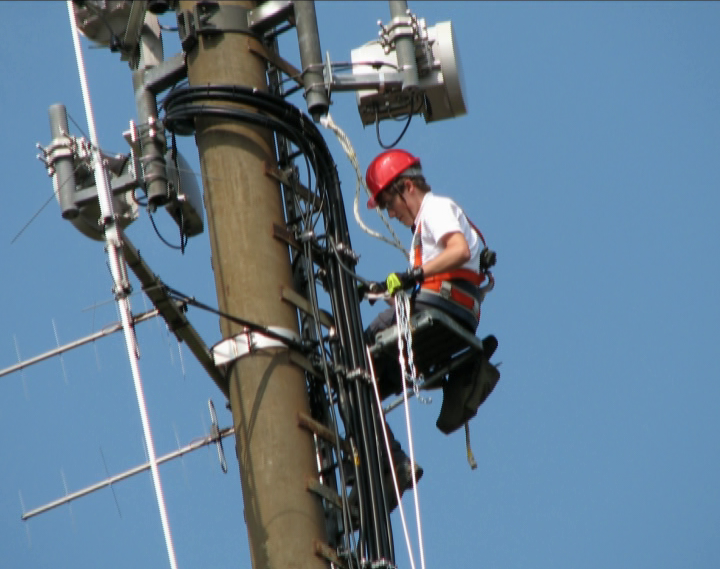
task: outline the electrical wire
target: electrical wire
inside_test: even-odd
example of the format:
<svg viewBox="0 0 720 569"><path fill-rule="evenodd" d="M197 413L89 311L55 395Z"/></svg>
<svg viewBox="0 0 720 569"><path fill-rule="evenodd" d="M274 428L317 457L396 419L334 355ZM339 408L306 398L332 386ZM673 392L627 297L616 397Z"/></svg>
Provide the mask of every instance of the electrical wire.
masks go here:
<svg viewBox="0 0 720 569"><path fill-rule="evenodd" d="M233 315L219 310L179 291L163 283L162 287L170 297L222 317L232 322L240 325L252 331L258 332L263 335L279 341L289 347L294 348L304 353L308 348L304 343L293 340L276 333L267 327L259 324Z"/></svg>
<svg viewBox="0 0 720 569"><path fill-rule="evenodd" d="M168 247L172 249L184 251L185 245L182 230L181 228L181 245L175 245L166 240L161 234L156 225L152 212L148 208L148 215L154 230L159 239Z"/></svg>
<svg viewBox="0 0 720 569"><path fill-rule="evenodd" d="M360 170L359 164L355 150L348 136L334 121L329 111L320 121L321 125L333 131L356 173L356 190L353 205L354 216L361 229L370 235L388 244L401 251L407 260L410 256L390 224L388 219L380 209L376 207L376 211L378 215L393 239L391 240L387 238L380 233L373 230L364 223L360 215L359 206L359 199L360 189L364 188L369 197L371 194L366 185Z"/></svg>
<svg viewBox="0 0 720 569"><path fill-rule="evenodd" d="M379 145L384 149L388 150L393 148L398 144L405 134L411 122L413 114L412 113L408 113L407 121L399 136L397 138L392 144L388 145L384 144L381 139L379 128L380 122L378 116L377 107L376 109L376 119L375 123L376 127L376 134Z"/></svg>
<svg viewBox="0 0 720 569"><path fill-rule="evenodd" d="M148 205L147 198L143 201L139 200L136 195L135 192L136 188L133 188L130 192L130 194L132 199L138 206L145 207Z"/></svg>
<svg viewBox="0 0 720 569"><path fill-rule="evenodd" d="M66 114L70 120L80 132L82 134L85 139L89 141L89 137L80 126L68 111Z"/></svg>
<svg viewBox="0 0 720 569"><path fill-rule="evenodd" d="M388 116L395 121L399 122L406 119L406 124L397 139L391 145L385 145L381 140L379 127L380 123L378 111L379 110L377 106L375 108L375 118L376 134L378 142L382 148L387 150L396 146L405 135L410 125L413 115L418 113L422 107L422 98L417 108L413 108L413 105L416 95L411 95L410 100L410 110L408 113L407 118L394 117L390 111L388 111Z"/></svg>
<svg viewBox="0 0 720 569"><path fill-rule="evenodd" d="M39 215L52 200L54 197L57 198L61 189L70 181L74 179L74 175L83 164L80 161L76 166L73 172L73 176L64 180L57 190L53 190L53 193L44 203L32 216L18 232L10 242L12 246L15 242L29 226Z"/></svg>
<svg viewBox="0 0 720 569"><path fill-rule="evenodd" d="M297 207L305 227L312 237L304 242L312 309L316 325L316 342L324 341L318 329L319 313L313 259L312 231L322 219L326 234L336 243L349 243L349 235L336 167L322 135L315 124L298 109L280 97L243 86L229 85L207 85L209 86L177 88L167 95L162 105L164 113L163 124L171 131L193 122L196 117L220 117L254 125L269 130L297 147L298 153L304 156L308 173L308 189L313 188L320 202L309 200L307 208ZM326 276L334 315L342 314L345 318L336 323L338 333L333 339L340 351L335 353L336 365L353 370L365 365L364 345L355 288L344 269L330 262ZM368 429L371 424L376 430L372 400L366 396L367 387L354 383L358 399L351 399L358 405L350 425L356 422L349 435L359 437L364 458L371 487L382 488L380 468L380 448L372 445L376 440L370 437ZM361 524L360 539L367 554L385 559L393 560L392 534L386 509L382 515L371 503L377 522L385 521L384 532L379 525L366 535ZM257 325L220 312L205 305L203 307L243 325ZM327 387L333 393L327 363L322 363ZM348 517L344 514L345 537L347 545L354 538L348 534ZM341 372L335 376L339 382L337 394L345 393ZM368 558L354 546L349 551L361 558ZM226 106L222 103L242 104L243 108ZM335 452L342 457L342 451L337 444ZM297 190L297 186L291 182L291 189ZM194 299L187 299L188 303L195 303Z"/></svg>
<svg viewBox="0 0 720 569"><path fill-rule="evenodd" d="M294 107L283 100L264 93L236 86L215 85L201 88L186 87L177 89L166 97L163 106L166 110L164 121L166 126L172 131L180 121L186 121L197 114L209 116L223 116L267 128L284 136L293 142L305 157L308 174L308 188L312 187L311 173L315 172L315 192L321 199L319 210L321 212L323 202L326 197L318 172L322 172L323 166L315 150L320 142L325 143L315 126ZM213 105L198 105L199 101L207 100L240 102L257 107L260 112L256 112ZM319 221L320 213L313 223L308 213L306 221L313 228Z"/></svg>
<svg viewBox="0 0 720 569"><path fill-rule="evenodd" d="M341 498L343 506L343 528L345 537L348 543L352 543L352 550L356 549L356 543L354 539L354 535L350 533L349 529L352 525L350 507L346 490L347 485L346 482L344 469L342 463L338 469L343 490L341 494ZM318 301L316 293L315 275L313 271L308 271L308 291L310 295L310 300L313 312L313 318L315 326L315 336L322 339L322 333L320 327L320 318ZM338 423L334 405L330 406L335 442L335 452L338 457L342 457L342 448L340 442L340 435L337 427ZM326 387L329 394L333 393L327 361L322 357L322 366ZM305 257L309 266L313 267L312 253L312 248L309 243L305 243ZM341 388L339 380L336 392Z"/></svg>

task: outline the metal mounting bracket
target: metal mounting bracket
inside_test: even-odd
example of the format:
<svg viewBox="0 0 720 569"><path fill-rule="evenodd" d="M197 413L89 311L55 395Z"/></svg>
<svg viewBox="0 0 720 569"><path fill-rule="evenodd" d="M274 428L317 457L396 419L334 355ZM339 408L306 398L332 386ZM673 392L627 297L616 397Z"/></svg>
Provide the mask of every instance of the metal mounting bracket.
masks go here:
<svg viewBox="0 0 720 569"><path fill-rule="evenodd" d="M383 25L381 20L377 21L381 29L378 35L386 54L395 48L397 38L402 37L409 37L415 40L418 38L418 31L417 16L410 14L404 17L395 16L387 26Z"/></svg>
<svg viewBox="0 0 720 569"><path fill-rule="evenodd" d="M248 15L251 11L243 7L219 2L205 1L197 3L192 11L184 11L178 14L177 18L178 26L178 32L183 50L187 53L195 46L198 40L198 36L225 33L240 33L255 35L248 22Z"/></svg>
<svg viewBox="0 0 720 569"><path fill-rule="evenodd" d="M283 1L265 1L249 12L248 17L249 26L255 31L259 33L263 33L272 28L285 21L289 21L292 23L294 13L293 2L288 0Z"/></svg>

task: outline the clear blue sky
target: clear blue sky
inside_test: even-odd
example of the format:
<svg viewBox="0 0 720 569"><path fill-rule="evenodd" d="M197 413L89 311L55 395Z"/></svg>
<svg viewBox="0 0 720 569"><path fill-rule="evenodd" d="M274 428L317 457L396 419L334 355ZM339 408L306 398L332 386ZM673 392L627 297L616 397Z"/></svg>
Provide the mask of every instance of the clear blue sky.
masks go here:
<svg viewBox="0 0 720 569"><path fill-rule="evenodd" d="M707 2L566 2L550 3L410 2L410 7L430 23L452 20L464 67L468 115L428 125L416 116L400 145L419 155L432 188L461 202L498 254L497 287L485 303L479 332L498 335L502 380L471 426L478 470L467 466L462 431L445 437L434 426L440 403L412 405L416 453L426 473L419 487L427 567L477 567L502 569L715 568L720 564L720 384L718 371L720 244L720 4ZM3 569L167 567L168 563L149 473L114 485L121 516L108 488L23 523L18 490L29 510L64 494L63 473L70 492L102 479L111 474L145 462L140 421L122 336L117 335L0 380L0 565ZM52 194L51 183L36 155L35 142L49 143L47 106L61 101L84 130L86 124L64 2L4 2L0 97L3 110L3 206L0 216L0 369L17 362L15 339L23 359L55 347L54 321L62 344L117 320L102 243L88 240L61 218L54 200L10 243ZM222 475L212 447L160 467L180 567L250 567L239 477L232 441L225 440L230 473ZM158 454L172 451L209 430L207 398L214 398L222 427L232 420L219 391L158 321L138 325L142 372ZM130 72L118 55L84 46L101 146L111 151L126 152L121 134L135 114ZM162 245L144 212L127 233L164 281L213 305L215 298L207 234L190 240L185 256ZM336 61L350 60L350 50L377 37L377 19L390 20L386 2L318 2L322 48ZM399 252L363 234L348 211L360 273L377 280L405 264ZM380 150L373 127L362 129L352 93L336 93L331 113L354 141L363 169ZM349 205L354 194L355 176L338 143L328 135ZM210 345L221 339L216 318L191 309L189 315ZM399 566L408 568L398 515L394 516ZM282 54L299 66L293 35L287 34ZM196 168L198 160L192 139L182 139L181 150ZM175 226L164 215L157 220L167 239L176 240ZM398 124L381 124L386 142L399 134ZM166 33L166 56L177 52L177 39ZM389 418L399 435L404 421L398 410ZM138 294L131 299L136 312L150 307ZM366 323L378 308L363 307Z"/></svg>

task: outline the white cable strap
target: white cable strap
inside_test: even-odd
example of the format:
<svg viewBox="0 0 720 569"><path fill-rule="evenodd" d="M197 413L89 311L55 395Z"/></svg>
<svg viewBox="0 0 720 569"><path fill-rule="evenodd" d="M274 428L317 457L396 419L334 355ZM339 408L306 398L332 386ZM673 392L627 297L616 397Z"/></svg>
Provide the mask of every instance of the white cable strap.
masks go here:
<svg viewBox="0 0 720 569"><path fill-rule="evenodd" d="M366 185L363 179L356 153L349 138L346 134L334 121L329 112L320 118L321 125L334 132L341 146L345 152L355 171L357 180L356 183L356 190L353 205L354 216L357 222L366 233L383 241L402 251L406 258L410 256L403 246L401 241L395 233L386 217L378 207L376 211L393 238L393 241L368 227L360 217L359 204L360 188L363 187L370 198L371 194Z"/></svg>
<svg viewBox="0 0 720 569"><path fill-rule="evenodd" d="M386 423L381 412L380 414L380 422L382 427L386 450L388 457L394 489L397 500L401 518L405 540L411 565L411 569L415 569L415 563L412 548L410 542L407 524L403 507L401 501L400 493L388 435ZM366 351L369 364L373 387L379 411L382 409L378 386L371 353L369 347L366 346Z"/></svg>
<svg viewBox="0 0 720 569"><path fill-rule="evenodd" d="M228 364L249 354L255 351L271 348L283 347L287 347L287 343L277 338L266 335L258 331L253 331L249 329L245 330L233 337L225 339L214 345L211 351L214 359L214 363L218 366ZM285 338L292 341L299 342L300 338L297 333L285 328L273 326L268 326L267 329L275 335Z"/></svg>

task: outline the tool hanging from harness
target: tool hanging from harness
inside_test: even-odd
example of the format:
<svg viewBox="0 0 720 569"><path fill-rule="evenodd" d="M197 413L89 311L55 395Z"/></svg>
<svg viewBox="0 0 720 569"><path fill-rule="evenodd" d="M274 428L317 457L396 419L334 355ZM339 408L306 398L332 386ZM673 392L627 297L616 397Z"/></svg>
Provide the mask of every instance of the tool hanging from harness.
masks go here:
<svg viewBox="0 0 720 569"><path fill-rule="evenodd" d="M474 319L478 321L480 317L480 306L485 294L494 288L494 280L489 268L495 264L496 254L488 249L484 237L478 228L466 217L468 223L477 234L484 246L480 256L478 271L462 268L435 274L425 277L420 287L421 291L437 294L446 300L471 313ZM422 227L420 223L415 230L413 268L418 268L422 266ZM488 284L483 287L479 287L487 277Z"/></svg>

